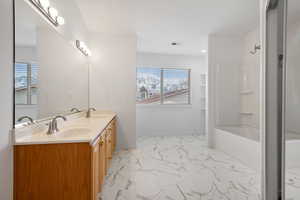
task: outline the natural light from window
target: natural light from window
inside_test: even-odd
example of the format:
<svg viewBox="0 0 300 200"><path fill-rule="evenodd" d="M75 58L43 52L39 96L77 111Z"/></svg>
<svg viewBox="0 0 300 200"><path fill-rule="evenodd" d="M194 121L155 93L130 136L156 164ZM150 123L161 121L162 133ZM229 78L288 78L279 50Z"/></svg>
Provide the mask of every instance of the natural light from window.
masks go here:
<svg viewBox="0 0 300 200"><path fill-rule="evenodd" d="M190 69L153 68L137 68L137 80L136 103L139 104L190 104Z"/></svg>
<svg viewBox="0 0 300 200"><path fill-rule="evenodd" d="M30 63L16 63L15 66L15 103L18 105L32 105L37 104L37 83L38 71L38 67L36 64Z"/></svg>

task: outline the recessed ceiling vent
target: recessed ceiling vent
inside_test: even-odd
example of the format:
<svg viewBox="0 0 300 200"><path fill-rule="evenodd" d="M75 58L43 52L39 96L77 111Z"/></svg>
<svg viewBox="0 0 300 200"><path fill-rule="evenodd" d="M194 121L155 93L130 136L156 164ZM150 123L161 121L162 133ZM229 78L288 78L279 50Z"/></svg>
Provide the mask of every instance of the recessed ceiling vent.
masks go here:
<svg viewBox="0 0 300 200"><path fill-rule="evenodd" d="M172 42L171 45L174 46L178 46L180 44L176 42Z"/></svg>

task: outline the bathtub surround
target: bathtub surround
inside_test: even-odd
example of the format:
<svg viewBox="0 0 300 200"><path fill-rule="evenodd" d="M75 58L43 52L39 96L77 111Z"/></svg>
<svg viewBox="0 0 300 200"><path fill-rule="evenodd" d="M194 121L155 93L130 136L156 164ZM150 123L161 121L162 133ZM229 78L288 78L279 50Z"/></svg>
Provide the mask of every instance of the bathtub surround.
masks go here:
<svg viewBox="0 0 300 200"><path fill-rule="evenodd" d="M241 73L241 77L246 76L249 82L243 82L241 79L241 88L250 88L247 90L252 91L252 94L247 95L243 95L241 101L241 110L246 110L250 111L254 114L250 116L244 116L241 120L241 124L250 126L255 127L259 127L259 76L260 72L259 65L260 61L259 58L259 54L252 55L247 52L252 48L254 44L259 42L259 31L257 28L247 34L246 35L244 41L245 44L243 60L243 65ZM297 66L299 59L298 57L299 53L299 29L300 23L294 20L295 21L289 21L287 33L288 40L287 49L287 87L286 85L287 91L286 123L287 131L291 133L300 134L299 116L297 115L300 113L299 108L299 102L300 96L299 91L297 88L300 79L297 77L298 71L297 72L298 67Z"/></svg>
<svg viewBox="0 0 300 200"><path fill-rule="evenodd" d="M259 29L255 29L244 35L243 41L243 51L242 64L240 70L240 96L241 108L240 106L241 115L240 124L245 125L250 127L259 128L259 123L260 87L260 50L258 50L256 54L252 54L249 52L253 50L255 44L260 44L260 40Z"/></svg>
<svg viewBox="0 0 300 200"><path fill-rule="evenodd" d="M239 73L240 81L239 79L240 90L239 94L240 98L240 121L237 125L246 125L255 128L259 128L260 80L260 52L253 55L249 52L253 49L254 45L260 43L260 33L257 27L243 36L241 43L243 50L242 59L241 61L235 60L236 63L241 63ZM287 46L287 75L289 78L287 81L287 114L286 119L287 125L287 130L290 132L300 133L300 127L298 121L299 105L298 107L300 96L298 91L296 88L300 79L297 76L298 51L299 40L297 36L299 35L299 22L291 21L293 22L289 22L288 31L288 38L289 38ZM217 109L216 113L217 116L216 123L221 126L230 124L223 122L223 118L221 113L228 114L229 112L234 113L238 113L234 110L230 111L225 111L221 105L227 105L223 100L217 100ZM226 96L230 96L226 98L235 98L231 95L237 95L236 92L227 94L221 88L217 88L216 90L219 97ZM229 87L232 82L223 82L218 78L218 87ZM226 76L223 71L219 71L216 73ZM228 77L224 79L227 81ZM223 83L227 85L228 86L224 86ZM215 52L209 52L213 54ZM231 54L232 51L228 52Z"/></svg>
<svg viewBox="0 0 300 200"><path fill-rule="evenodd" d="M254 55L249 52L253 49L255 44L260 44L258 29L252 29L254 30L239 36L233 35L222 35L214 34L209 36L209 60L208 58L209 72L208 76L209 82L209 94L208 96L209 112L208 116L209 120L208 128L210 133L209 138L209 144L213 147L216 141L214 136L215 136L215 127L233 126L237 127L244 126L259 128L259 108L260 64L260 53L259 51Z"/></svg>
<svg viewBox="0 0 300 200"><path fill-rule="evenodd" d="M211 35L209 38L209 68L214 68L214 75L215 87L210 89L214 91L215 105L215 111L210 111L215 113L215 118L214 120L216 124L221 126L236 125L240 125L240 94L239 81L240 73L239 75L240 68L242 61L242 38L234 36ZM213 74L208 75L212 76Z"/></svg>
<svg viewBox="0 0 300 200"><path fill-rule="evenodd" d="M226 126L235 126L240 124L240 102L239 73L242 60L242 46L240 45L242 42L242 37L212 34L208 38L208 133L208 140L210 147L215 147L215 127L219 125Z"/></svg>
<svg viewBox="0 0 300 200"><path fill-rule="evenodd" d="M205 126L206 128L205 109L206 105L201 105L201 98L207 94L201 94L201 80L200 78L201 74L207 74L206 55L198 56L178 55L174 55L150 53L143 53L141 52L137 54L137 67L164 68L182 68L191 69L191 105L136 105L137 118L137 122L136 124L138 136L160 136L189 135L194 134L203 135L206 133Z"/></svg>
<svg viewBox="0 0 300 200"><path fill-rule="evenodd" d="M260 44L259 35L259 29L253 29L253 30L241 36L231 35L233 36L211 35L209 38L209 52L210 56L209 63L209 67L215 69L215 88L211 88L215 93L215 122L217 126L230 126L234 125L236 126L245 125L257 128L259 127L259 88L260 84L259 80L260 76L260 50L254 55L249 52L253 50L255 44Z"/></svg>
<svg viewBox="0 0 300 200"><path fill-rule="evenodd" d="M215 141L216 149L226 153L252 169L259 173L261 168L261 154L262 156L261 148L261 144L258 139L259 137L259 129L246 126L244 127L221 127L215 130ZM300 171L299 148L300 143L299 140L300 136L291 132L286 132L286 138L287 138L285 151L286 155L286 167L288 174L293 170ZM299 189L294 191L295 194L300 195ZM288 182L289 180L287 177L286 179ZM240 151L236 151L237 148Z"/></svg>

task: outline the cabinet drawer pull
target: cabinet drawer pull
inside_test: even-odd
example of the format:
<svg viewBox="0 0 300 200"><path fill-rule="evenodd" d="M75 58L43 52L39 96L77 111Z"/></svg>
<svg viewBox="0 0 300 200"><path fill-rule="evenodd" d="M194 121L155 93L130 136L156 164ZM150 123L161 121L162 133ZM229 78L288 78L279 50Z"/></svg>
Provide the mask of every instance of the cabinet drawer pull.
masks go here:
<svg viewBox="0 0 300 200"><path fill-rule="evenodd" d="M96 147L95 149L94 147L94 152L98 152L98 147Z"/></svg>

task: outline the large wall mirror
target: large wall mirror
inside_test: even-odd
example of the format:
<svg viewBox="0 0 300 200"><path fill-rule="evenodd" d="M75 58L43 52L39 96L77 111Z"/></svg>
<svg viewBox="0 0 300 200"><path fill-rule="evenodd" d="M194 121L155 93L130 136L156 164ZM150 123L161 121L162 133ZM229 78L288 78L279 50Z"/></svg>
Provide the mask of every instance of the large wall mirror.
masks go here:
<svg viewBox="0 0 300 200"><path fill-rule="evenodd" d="M36 9L29 0L15 0L15 66L14 64L15 96L14 102L15 108L15 125L23 122L22 117L27 116L36 121L54 116L54 115L70 113L72 108L76 108L80 110L88 109L88 58L84 55L76 48L75 41L71 41L62 34L58 32L54 26L40 13Z"/></svg>

